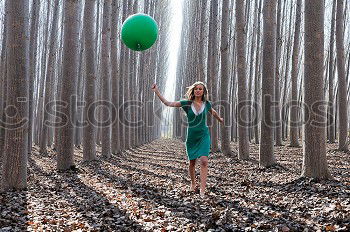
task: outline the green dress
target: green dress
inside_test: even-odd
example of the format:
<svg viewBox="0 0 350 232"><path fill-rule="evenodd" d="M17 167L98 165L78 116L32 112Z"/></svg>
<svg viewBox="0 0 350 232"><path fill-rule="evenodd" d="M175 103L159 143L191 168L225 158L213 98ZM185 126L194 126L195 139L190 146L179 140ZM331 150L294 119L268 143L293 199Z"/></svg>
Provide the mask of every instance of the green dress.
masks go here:
<svg viewBox="0 0 350 232"><path fill-rule="evenodd" d="M186 112L188 124L187 133L186 146L186 150L189 160L193 160L198 158L202 156L209 156L210 146L211 144L209 130L207 124L207 114L211 108L211 104L209 101L203 102L204 106L204 110L200 113L196 115L191 107L192 101L186 100L180 100L181 106L184 110Z"/></svg>

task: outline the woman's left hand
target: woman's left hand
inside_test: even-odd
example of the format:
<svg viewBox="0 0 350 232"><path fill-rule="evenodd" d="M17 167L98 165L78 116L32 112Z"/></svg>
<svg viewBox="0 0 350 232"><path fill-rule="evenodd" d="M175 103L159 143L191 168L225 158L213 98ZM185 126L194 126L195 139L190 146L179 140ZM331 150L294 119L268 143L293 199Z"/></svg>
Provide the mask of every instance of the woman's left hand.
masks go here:
<svg viewBox="0 0 350 232"><path fill-rule="evenodd" d="M223 118L219 118L220 123L223 123L224 121L224 119Z"/></svg>

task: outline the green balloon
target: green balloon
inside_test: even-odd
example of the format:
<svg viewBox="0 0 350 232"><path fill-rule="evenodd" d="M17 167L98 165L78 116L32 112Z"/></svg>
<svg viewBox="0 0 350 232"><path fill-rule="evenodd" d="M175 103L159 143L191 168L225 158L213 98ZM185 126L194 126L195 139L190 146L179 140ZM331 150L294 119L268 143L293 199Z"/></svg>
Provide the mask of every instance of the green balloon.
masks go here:
<svg viewBox="0 0 350 232"><path fill-rule="evenodd" d="M150 16L142 13L138 13L130 16L125 20L122 26L121 35L121 39L124 44L129 48L136 51L141 51L145 50L149 48L154 44L157 39L158 35L158 28L157 24L154 19Z"/></svg>

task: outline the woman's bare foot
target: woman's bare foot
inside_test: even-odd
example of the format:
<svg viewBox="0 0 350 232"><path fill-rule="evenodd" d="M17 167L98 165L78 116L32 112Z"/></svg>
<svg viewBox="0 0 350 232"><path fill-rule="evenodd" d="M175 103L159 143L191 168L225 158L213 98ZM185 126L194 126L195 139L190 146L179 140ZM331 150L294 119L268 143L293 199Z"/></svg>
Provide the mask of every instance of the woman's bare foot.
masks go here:
<svg viewBox="0 0 350 232"><path fill-rule="evenodd" d="M205 198L205 190L200 190L200 196L202 199Z"/></svg>
<svg viewBox="0 0 350 232"><path fill-rule="evenodd" d="M190 190L193 192L197 192L198 190L198 185L196 184L191 184Z"/></svg>

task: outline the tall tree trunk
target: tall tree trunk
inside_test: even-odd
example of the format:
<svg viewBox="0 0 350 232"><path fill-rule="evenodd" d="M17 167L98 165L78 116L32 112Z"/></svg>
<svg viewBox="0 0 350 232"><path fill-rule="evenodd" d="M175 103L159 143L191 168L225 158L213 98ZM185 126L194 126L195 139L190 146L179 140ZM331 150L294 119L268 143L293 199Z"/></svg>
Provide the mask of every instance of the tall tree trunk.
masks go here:
<svg viewBox="0 0 350 232"><path fill-rule="evenodd" d="M214 102L217 101L217 89L218 67L218 51L217 53L218 43L219 43L217 34L218 30L218 1L210 1L210 6L209 39L208 42L208 62L207 77L208 88L210 89L210 93ZM218 121L210 117L211 126L211 152L219 152L218 139Z"/></svg>
<svg viewBox="0 0 350 232"><path fill-rule="evenodd" d="M76 85L78 60L79 44L79 18L80 14L79 9L79 2L74 0L66 0L64 8L64 35L63 58L63 67L61 93L60 97L61 101L63 120L62 126L56 129L59 132L55 134L58 136L57 153L57 169L61 171L67 170L74 167L74 150L73 137L74 127L71 120L74 119L75 108L71 101L76 91Z"/></svg>
<svg viewBox="0 0 350 232"><path fill-rule="evenodd" d="M5 130L5 137L2 174L2 189L6 191L12 189L23 189L27 187L27 174L28 140L28 128L29 104L27 100L29 96L29 89L28 62L29 58L28 49L28 41L24 38L28 38L27 27L28 29L28 10L29 6L27 1L17 1L7 0L5 4L7 9L7 41L6 45L7 51L7 97L6 102L8 106L7 110Z"/></svg>
<svg viewBox="0 0 350 232"><path fill-rule="evenodd" d="M96 60L95 33L95 22L98 21L94 18L96 7L96 0L92 1L85 1L84 14L84 33L85 51L86 73L85 91L84 100L86 104L84 108L84 122L88 122L87 123L83 130L83 160L86 161L96 160L96 123L90 120L95 118L95 110L96 108L94 103L96 98L96 76L97 72L96 67Z"/></svg>
<svg viewBox="0 0 350 232"><path fill-rule="evenodd" d="M264 27L263 55L262 90L262 112L261 133L261 137L259 162L260 166L264 167L268 167L276 163L276 160L274 154L274 138L273 133L274 129L273 120L273 107L272 102L274 98L274 82L276 71L275 73L276 39L276 0L265 0L263 9Z"/></svg>
<svg viewBox="0 0 350 232"><path fill-rule="evenodd" d="M33 108L34 104L33 100L35 91L34 90L34 86L36 73L36 69L38 46L37 40L38 36L39 21L40 1L38 0L33 0L32 4L31 15L31 24L30 34L29 57L29 70L29 79L29 117L28 140L28 151L30 154L32 146L33 124L33 116L34 112Z"/></svg>
<svg viewBox="0 0 350 232"><path fill-rule="evenodd" d="M75 104L76 110L74 120L74 145L79 148L82 142L82 127L83 127L82 123L82 119L83 109L82 110L83 105L82 100L83 102L84 87L85 75L83 75L84 65L85 65L84 58L85 55L84 40L83 22L81 19L79 26L80 35L79 42L78 64L77 79L76 96L75 100L77 101L73 104ZM83 9L83 5L81 1L80 6L80 8ZM83 14L82 10L79 11L81 11L81 15Z"/></svg>
<svg viewBox="0 0 350 232"><path fill-rule="evenodd" d="M199 47L199 51L204 51L205 47L203 46L206 44L207 32L207 17L206 19L207 11L207 1L203 0L205 1L201 1L202 5L201 7L200 20L200 26L198 27L200 30L200 36ZM206 79L205 60L206 60L205 56L205 52L199 52L198 55L198 79L201 81L205 81Z"/></svg>
<svg viewBox="0 0 350 232"><path fill-rule="evenodd" d="M120 106L119 103L119 88L118 84L120 77L119 69L120 63L120 59L118 59L118 52L117 47L120 46L119 42L116 36L114 36L118 34L118 27L121 25L118 23L119 15L119 11L120 3L117 1L113 1L112 4L111 35L112 33L111 40L111 55L112 77L112 101L115 106L117 110L113 118L115 120L112 125L112 154L116 154L121 152L120 143L121 137L119 123L119 117L118 110Z"/></svg>
<svg viewBox="0 0 350 232"><path fill-rule="evenodd" d="M229 75L229 21L230 23L229 16L229 8L230 6L229 1L223 1L222 10L221 38L221 49L220 47L221 55L221 83L220 89L221 91L220 96L220 100L222 107L222 115L224 118L224 125L221 126L221 148L224 155L232 155L230 147L229 126L230 118L230 107L228 99Z"/></svg>
<svg viewBox="0 0 350 232"><path fill-rule="evenodd" d="M334 62L335 64L334 57L334 40L335 34L334 30L335 26L336 5L336 1L333 1L332 13L331 32L330 30L331 35L330 40L330 46L329 50L330 50L328 71L329 73L328 82L329 80L329 86L328 90L329 94L329 99L327 113L328 124L327 127L329 131L328 135L330 144L335 142L335 133L334 104L334 73L335 67Z"/></svg>
<svg viewBox="0 0 350 232"><path fill-rule="evenodd" d="M336 28L336 37L337 59L338 82L338 86L339 116L339 150L344 151L348 151L348 143L347 139L348 135L348 124L347 99L345 73L345 65L344 58L345 60L344 51L344 20L343 16L344 2L343 0L337 0L337 5Z"/></svg>
<svg viewBox="0 0 350 232"><path fill-rule="evenodd" d="M298 138L299 132L298 134L299 122L300 121L298 115L299 115L298 88L297 84L298 80L298 74L299 54L299 44L300 32L301 10L301 4L302 4L301 0L297 0L297 5L295 25L294 42L293 52L292 57L292 71L291 75L292 89L292 100L290 104L290 145L292 147L298 147L300 146Z"/></svg>
<svg viewBox="0 0 350 232"><path fill-rule="evenodd" d="M111 34L111 25L110 21L111 15L111 0L104 0L103 15L102 43L102 73L101 77L102 87L102 101L106 104L102 110L102 121L104 125L102 127L102 156L106 158L111 157L111 114L112 107L110 105L111 100L110 85L111 76L110 69L111 65L110 60L110 52L111 46L110 42Z"/></svg>
<svg viewBox="0 0 350 232"><path fill-rule="evenodd" d="M261 83L261 74L260 76L261 65L260 43L261 39L260 40L261 30L261 22L260 17L261 13L262 1L264 0L259 0L258 11L258 21L257 36L256 57L255 74L254 95L254 109L255 113L254 120L254 135L255 139L254 139L256 144L259 144L259 120L258 122L259 116L259 110L258 103L260 102L259 95L259 91Z"/></svg>
<svg viewBox="0 0 350 232"><path fill-rule="evenodd" d="M239 158L244 160L249 158L249 152L248 129L249 125L248 112L247 103L248 105L247 96L246 69L246 56L245 58L246 50L246 37L247 35L245 29L244 3L244 0L236 0L236 35L237 37L236 42L237 54L238 90L238 112L237 110L238 118L238 131L239 135L238 139L239 143L239 152L238 154Z"/></svg>
<svg viewBox="0 0 350 232"><path fill-rule="evenodd" d="M56 46L58 26L59 0L55 0L53 18L50 35L51 35L49 50L49 53L47 70L45 86L45 94L43 107L44 111L43 115L43 123L40 142L40 153L47 153L47 148L48 134L49 124L48 124L50 117L50 109L45 106L50 106L49 102L52 98L53 91L54 69L56 53L55 50Z"/></svg>
<svg viewBox="0 0 350 232"><path fill-rule="evenodd" d="M288 136L288 110L290 98L289 89L290 88L289 83L290 85L289 76L290 64L289 60L292 46L291 47L292 41L292 33L293 5L292 5L290 10L289 13L289 20L285 20L289 23L288 29L289 33L288 32L286 37L285 55L283 60L284 66L283 64L284 69L285 70L281 72L284 77L284 91L283 96L282 105L284 109L282 112L282 138L286 140ZM287 4L284 5L287 7ZM286 8L285 11L286 13Z"/></svg>
<svg viewBox="0 0 350 232"><path fill-rule="evenodd" d="M276 105L274 108L275 124L276 122L275 131L274 129L275 135L274 133L275 139L275 144L278 146L282 146L282 127L281 116L280 95L280 73L279 69L281 53L282 38L281 37L281 30L280 28L282 23L281 19L282 9L282 1L278 0L277 23L276 31L277 35L276 40L276 70L274 93L274 101Z"/></svg>
<svg viewBox="0 0 350 232"><path fill-rule="evenodd" d="M6 123L5 110L6 105L7 87L7 60L6 56L7 50L6 46L7 38L7 12L6 5L5 3L4 16L4 25L3 32L4 36L3 37L1 49L0 66L0 91L1 89L0 98L0 150L0 159L2 160L4 146L5 138L5 129L3 125L4 124Z"/></svg>
<svg viewBox="0 0 350 232"><path fill-rule="evenodd" d="M304 121L305 119L303 142L303 155L302 176L320 179L327 179L332 178L328 169L326 157L325 124L326 124L323 110L319 109L320 106L324 107L324 105L319 105L324 103L324 97L323 86L324 80L323 76L324 50L324 1L305 0L305 19L304 23L305 33L305 43L304 52L305 56L304 89L305 108Z"/></svg>

